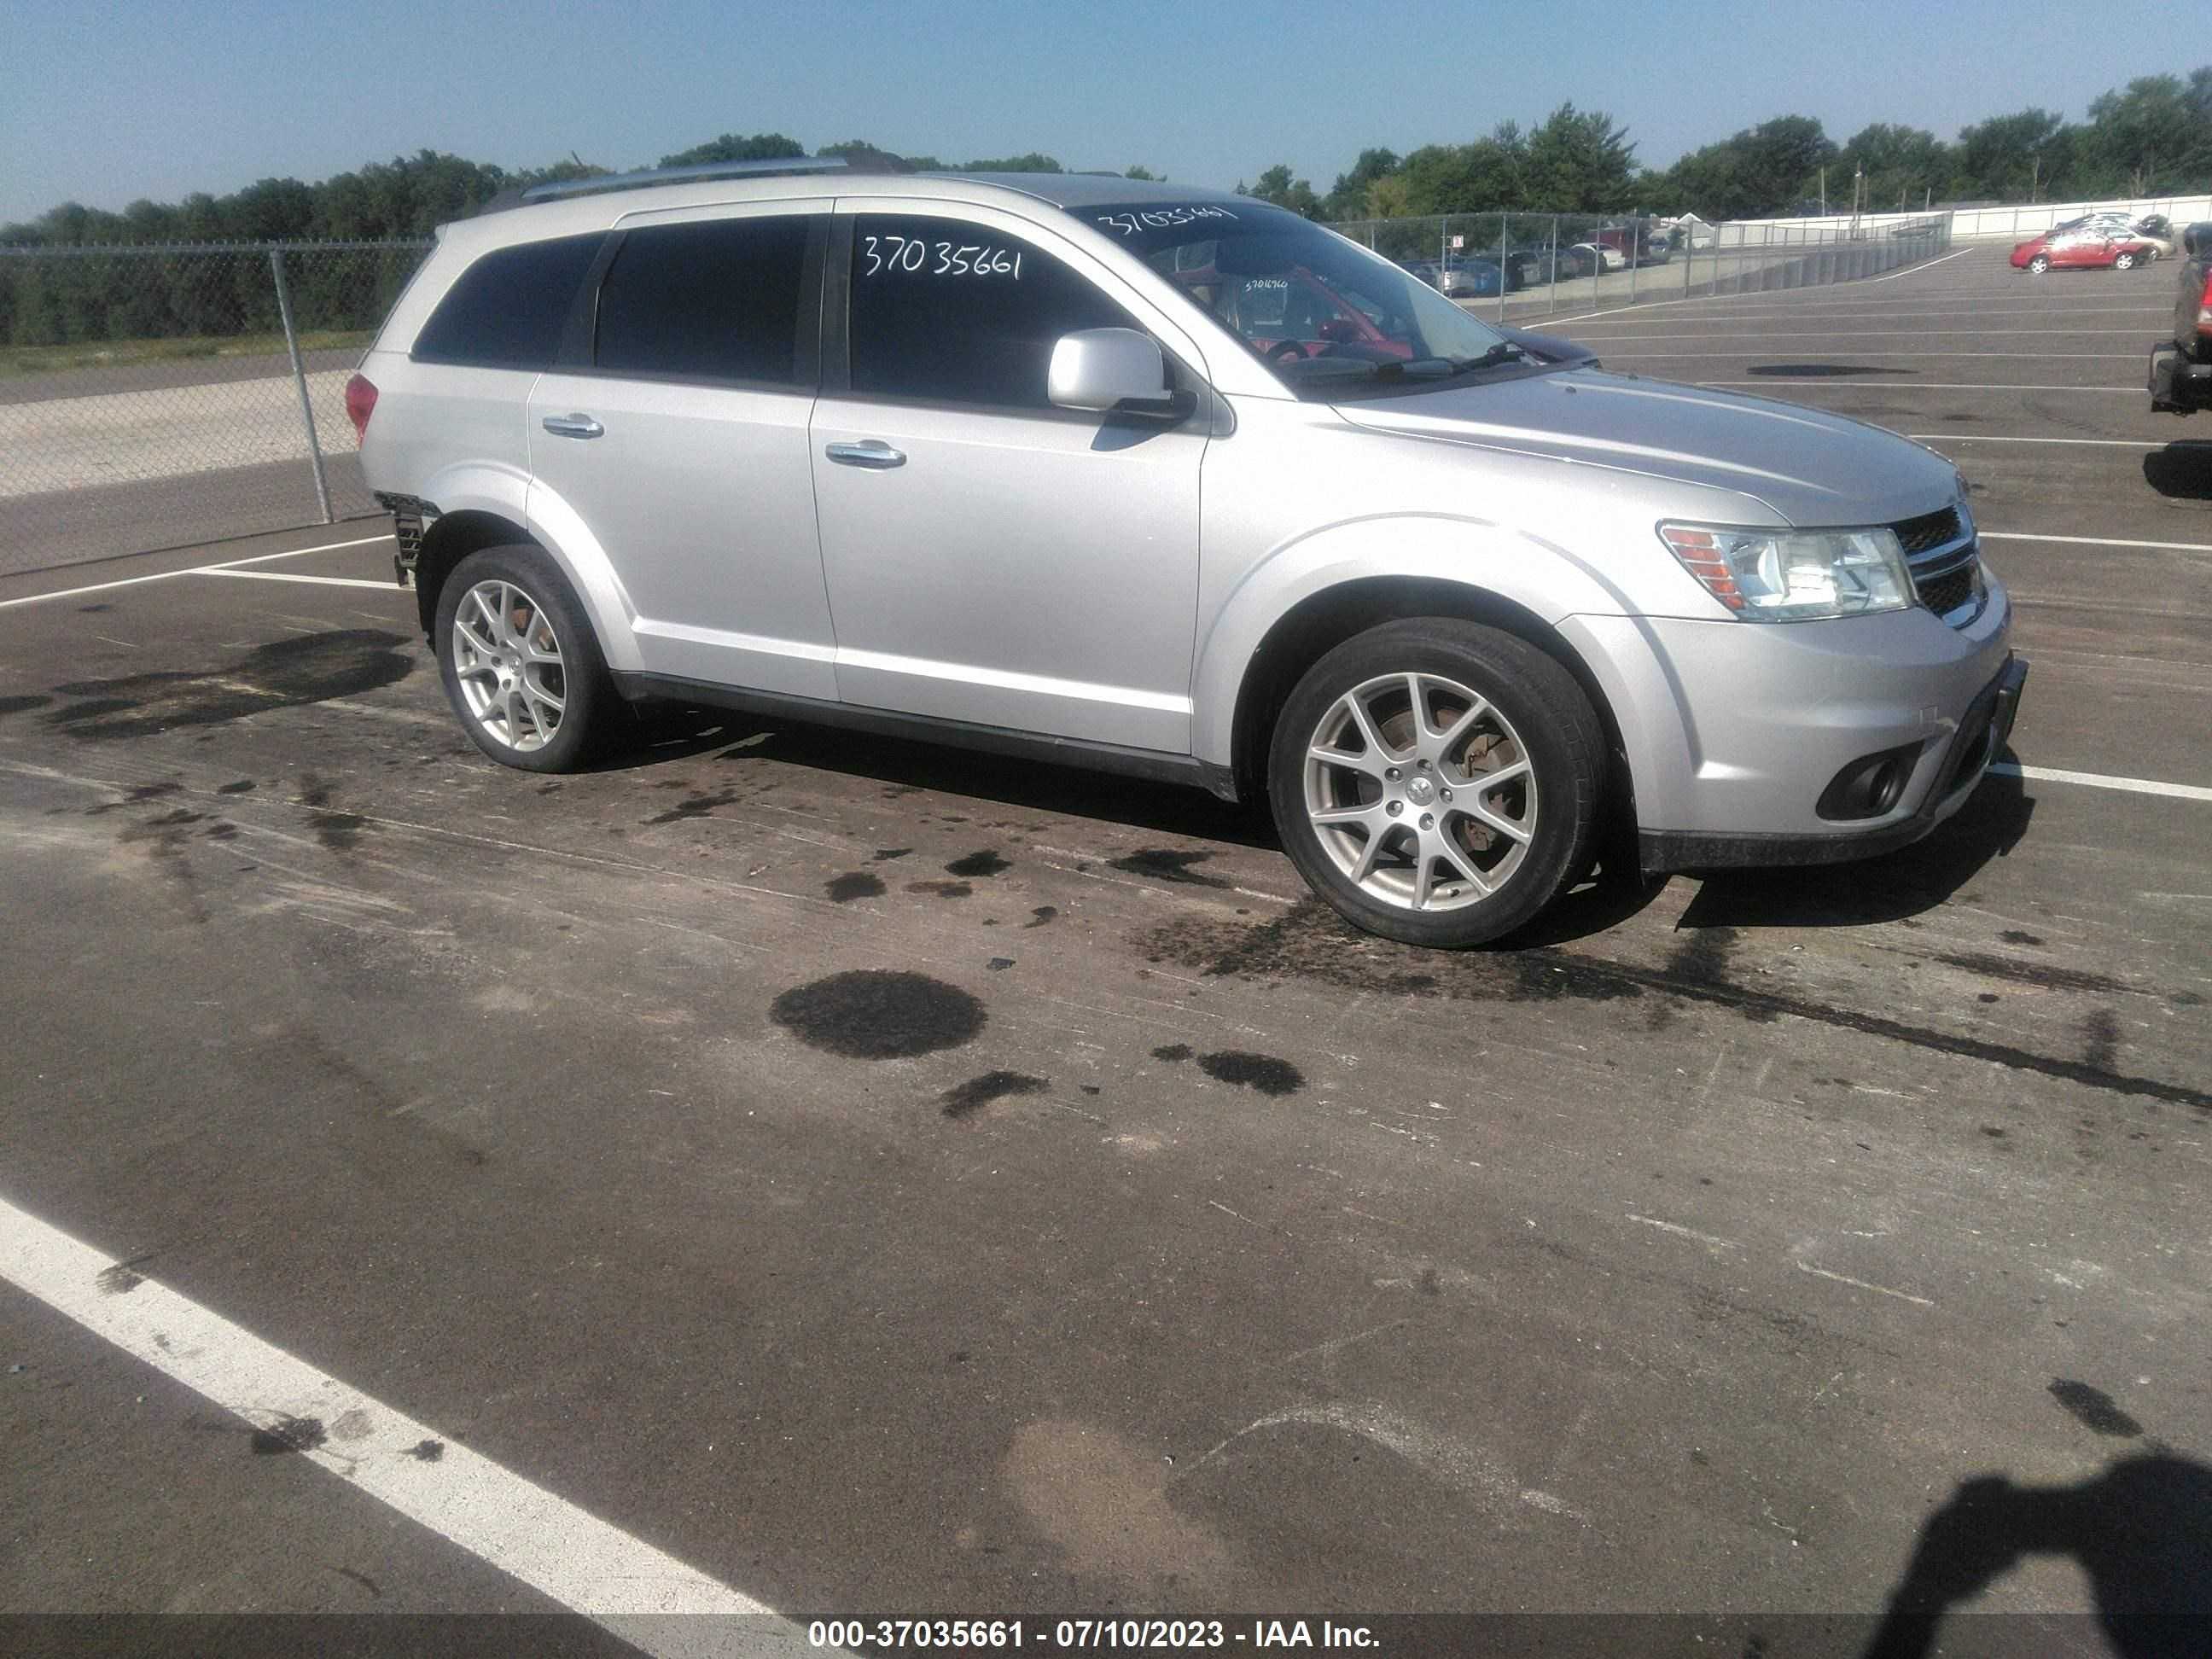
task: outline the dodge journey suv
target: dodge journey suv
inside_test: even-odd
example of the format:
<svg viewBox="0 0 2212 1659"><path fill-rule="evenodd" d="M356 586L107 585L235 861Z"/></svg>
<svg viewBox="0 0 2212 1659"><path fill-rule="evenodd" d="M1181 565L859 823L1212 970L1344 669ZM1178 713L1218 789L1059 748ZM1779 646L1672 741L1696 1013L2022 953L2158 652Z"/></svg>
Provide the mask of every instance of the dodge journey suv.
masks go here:
<svg viewBox="0 0 2212 1659"><path fill-rule="evenodd" d="M1305 879L1352 921L1398 940L1468 946L1520 927L1590 869L1602 823L1632 823L1644 871L1843 860L1911 842L1960 806L2007 738L2027 666L2008 651L2008 599L1983 565L1960 477L1941 456L1886 432L1804 408L1603 372L1585 352L1486 325L1385 259L1296 216L1248 198L1092 175L863 175L789 163L680 181L604 180L447 227L348 387L368 480L388 507L456 715L491 758L536 772L575 768L621 726L623 703L657 697L1042 757L1262 799Z"/></svg>

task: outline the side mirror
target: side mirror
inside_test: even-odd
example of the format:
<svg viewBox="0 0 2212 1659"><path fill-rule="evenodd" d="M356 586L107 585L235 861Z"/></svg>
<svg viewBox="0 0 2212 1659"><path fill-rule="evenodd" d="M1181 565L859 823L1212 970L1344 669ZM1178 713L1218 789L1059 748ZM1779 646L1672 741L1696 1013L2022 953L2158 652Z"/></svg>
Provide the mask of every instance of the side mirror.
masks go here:
<svg viewBox="0 0 2212 1659"><path fill-rule="evenodd" d="M1076 331L1062 336L1054 343L1048 373L1048 399L1054 406L1078 410L1170 415L1188 405L1167 387L1164 357L1156 341L1139 331L1121 327Z"/></svg>

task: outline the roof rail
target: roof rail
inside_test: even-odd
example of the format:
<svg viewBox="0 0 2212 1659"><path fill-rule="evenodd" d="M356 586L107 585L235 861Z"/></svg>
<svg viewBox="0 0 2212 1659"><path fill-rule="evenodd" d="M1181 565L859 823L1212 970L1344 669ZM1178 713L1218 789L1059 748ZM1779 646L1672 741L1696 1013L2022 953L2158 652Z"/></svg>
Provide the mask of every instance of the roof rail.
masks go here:
<svg viewBox="0 0 2212 1659"><path fill-rule="evenodd" d="M727 178L813 173L845 170L848 164L843 157L791 158L718 161L637 171L625 173L541 184L521 191L521 199L526 203L655 185Z"/></svg>

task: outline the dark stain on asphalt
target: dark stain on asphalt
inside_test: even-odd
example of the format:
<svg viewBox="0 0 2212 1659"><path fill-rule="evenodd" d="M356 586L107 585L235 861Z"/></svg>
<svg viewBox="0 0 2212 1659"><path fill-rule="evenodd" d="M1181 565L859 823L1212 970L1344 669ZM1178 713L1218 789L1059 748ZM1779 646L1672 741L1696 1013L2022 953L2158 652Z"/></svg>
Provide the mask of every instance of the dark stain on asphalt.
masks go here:
<svg viewBox="0 0 2212 1659"><path fill-rule="evenodd" d="M1999 936L2002 942L2016 945L2029 946L2039 946L2046 943L2042 937L2021 930L2008 929L2002 932Z"/></svg>
<svg viewBox="0 0 2212 1659"><path fill-rule="evenodd" d="M1603 1001L1655 993L1724 1007L1759 1024L1783 1015L1905 1044L1920 1050L1975 1059L2117 1094L2182 1104L2212 1116L2212 1092L2163 1079L2118 1073L2093 1064L1790 995L1723 982L1699 983L1673 978L1667 971L1583 957L1556 947L1454 954L1426 952L1364 935L1311 899L1262 924L1185 917L1138 934L1135 947L1150 960L1193 967L1209 975L1257 980L1293 978L1355 991L1483 1001L1553 1000L1571 998ZM1431 972L1407 972L1416 961Z"/></svg>
<svg viewBox="0 0 2212 1659"><path fill-rule="evenodd" d="M226 795L233 795L252 792L257 787L253 780L243 779L220 786L216 793Z"/></svg>
<svg viewBox="0 0 2212 1659"><path fill-rule="evenodd" d="M984 1005L966 991L915 972L888 969L855 969L787 990L771 1005L770 1018L811 1047L848 1058L875 1060L908 1057L963 1045L977 1037L988 1021Z"/></svg>
<svg viewBox="0 0 2212 1659"><path fill-rule="evenodd" d="M1195 872L1192 866L1214 856L1211 851L1182 851L1161 848L1141 849L1125 857L1109 861L1110 867L1127 873L1160 881L1227 890L1232 884L1224 879Z"/></svg>
<svg viewBox="0 0 2212 1659"><path fill-rule="evenodd" d="M719 807L736 804L741 798L733 792L726 792L717 794L699 794L688 797L666 811L655 815L644 821L647 825L660 825L688 820L708 817Z"/></svg>
<svg viewBox="0 0 2212 1659"><path fill-rule="evenodd" d="M876 848L870 861L878 863L892 861L908 855L915 849L910 848Z"/></svg>
<svg viewBox="0 0 2212 1659"><path fill-rule="evenodd" d="M927 894L947 899L964 898L972 895L974 889L969 882L934 879L913 882L907 884L906 891Z"/></svg>
<svg viewBox="0 0 2212 1659"><path fill-rule="evenodd" d="M1015 958L995 957L988 961L987 967L989 971L1004 971L1016 965Z"/></svg>
<svg viewBox="0 0 2212 1659"><path fill-rule="evenodd" d="M425 1438L405 1450L404 1455L422 1462L431 1463L441 1461L446 1448L442 1442L434 1438Z"/></svg>
<svg viewBox="0 0 2212 1659"><path fill-rule="evenodd" d="M2054 1378L2047 1389L2054 1399L2079 1421L2098 1435L2114 1437L2134 1437L2142 1434L2142 1425L2103 1390L2081 1382Z"/></svg>
<svg viewBox="0 0 2212 1659"><path fill-rule="evenodd" d="M2002 1000L1997 993L1977 993L1976 1002L1984 1005L1992 1005Z"/></svg>
<svg viewBox="0 0 2212 1659"><path fill-rule="evenodd" d="M2000 1126L1983 1125L1979 1131L1984 1136L1995 1139L2003 1139L2008 1138L2008 1131Z"/></svg>
<svg viewBox="0 0 2212 1659"><path fill-rule="evenodd" d="M372 1595L380 1599L382 1592L375 1581L365 1574L349 1567L338 1566L331 1570L367 1589Z"/></svg>
<svg viewBox="0 0 2212 1659"><path fill-rule="evenodd" d="M346 853L354 850L359 842L361 831L368 825L368 820L360 815L339 812L319 811L311 814L308 822L320 844L333 852Z"/></svg>
<svg viewBox="0 0 2212 1659"><path fill-rule="evenodd" d="M228 820L216 820L202 832L206 839L220 842L226 842L235 838L239 832L237 825Z"/></svg>
<svg viewBox="0 0 2212 1659"><path fill-rule="evenodd" d="M994 1101L1011 1097L1041 1093L1050 1087L1048 1079L1001 1068L974 1078L946 1091L942 1097L943 1115L956 1120L968 1117Z"/></svg>
<svg viewBox="0 0 2212 1659"><path fill-rule="evenodd" d="M986 848L968 854L945 866L947 873L956 877L988 878L1012 867L1010 861L1005 859L994 848Z"/></svg>
<svg viewBox="0 0 2212 1659"><path fill-rule="evenodd" d="M1178 1063L1190 1059L1194 1051L1189 1045L1178 1043L1157 1047L1151 1051L1154 1059L1170 1063Z"/></svg>
<svg viewBox="0 0 2212 1659"><path fill-rule="evenodd" d="M104 803L87 810L85 816L98 817L129 805L159 799L183 792L184 785L174 781L164 781L135 787L127 791L121 800Z"/></svg>
<svg viewBox="0 0 2212 1659"><path fill-rule="evenodd" d="M2104 1009L2092 1012L2083 1023L2083 1059L2085 1063L2098 1071L2109 1072L2117 1060L2119 1043L2119 1030L2117 1018L2112 1010Z"/></svg>
<svg viewBox="0 0 2212 1659"><path fill-rule="evenodd" d="M1730 981L1732 958L1740 936L1734 927L1717 926L1686 931L1672 950L1664 971L1669 978L1688 984L1707 987L1724 986ZM1662 998L1656 1000L1647 1018L1647 1029L1657 1030L1671 1024L1677 1011L1674 1000ZM1747 1013L1756 1023L1771 1023L1775 1017L1771 1012Z"/></svg>
<svg viewBox="0 0 2212 1659"><path fill-rule="evenodd" d="M1025 930L1043 927L1053 921L1058 915L1057 908L1048 904L1036 907L1030 912L1034 919L1023 926Z"/></svg>
<svg viewBox="0 0 2212 1659"><path fill-rule="evenodd" d="M103 1270L95 1276L95 1287L104 1295L127 1294L143 1283L143 1276L134 1272L131 1262L118 1262ZM134 1260L143 1261L148 1258L141 1257Z"/></svg>
<svg viewBox="0 0 2212 1659"><path fill-rule="evenodd" d="M1417 1288L1420 1293L1430 1296L1437 1296L1441 1294L1440 1277L1437 1269L1432 1266L1422 1269L1417 1279Z"/></svg>
<svg viewBox="0 0 2212 1659"><path fill-rule="evenodd" d="M24 695L0 697L0 716L31 711L48 706L53 700L49 696L35 695Z"/></svg>
<svg viewBox="0 0 2212 1659"><path fill-rule="evenodd" d="M259 646L230 664L203 672L162 672L64 684L51 688L55 696L72 701L46 714L46 723L78 738L94 741L132 738L175 728L218 724L281 708L301 706L359 695L396 684L413 671L406 639L377 629L342 629L301 635Z"/></svg>
<svg viewBox="0 0 2212 1659"><path fill-rule="evenodd" d="M304 1452L317 1449L326 1443L329 1436L319 1419L279 1414L270 1425L255 1430L249 1442L253 1454L264 1455Z"/></svg>
<svg viewBox="0 0 2212 1659"><path fill-rule="evenodd" d="M114 608L112 602L99 602L77 607L78 614L102 614L112 611Z"/></svg>
<svg viewBox="0 0 2212 1659"><path fill-rule="evenodd" d="M1986 953L1938 953L1935 960L1973 974L2045 988L2106 994L2128 994L2136 988L2108 976L2091 972L2058 968Z"/></svg>
<svg viewBox="0 0 2212 1659"><path fill-rule="evenodd" d="M861 899L882 896L887 890L879 877L867 872L850 872L836 876L825 884L825 890L830 899L842 904Z"/></svg>
<svg viewBox="0 0 2212 1659"><path fill-rule="evenodd" d="M1304 1087L1304 1075L1294 1065L1278 1058L1239 1051L1222 1051L1197 1057L1199 1067L1219 1082L1251 1088L1266 1097L1277 1097L1297 1092Z"/></svg>
<svg viewBox="0 0 2212 1659"><path fill-rule="evenodd" d="M1079 1085L1081 1092L1086 1096L1094 1097L1099 1096L1102 1091L1101 1085Z"/></svg>

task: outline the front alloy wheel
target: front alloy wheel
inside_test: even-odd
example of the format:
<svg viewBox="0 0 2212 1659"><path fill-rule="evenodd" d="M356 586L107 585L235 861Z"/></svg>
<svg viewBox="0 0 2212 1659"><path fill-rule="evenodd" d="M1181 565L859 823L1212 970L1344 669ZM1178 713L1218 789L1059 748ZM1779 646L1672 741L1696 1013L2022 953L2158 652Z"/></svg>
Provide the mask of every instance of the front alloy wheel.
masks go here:
<svg viewBox="0 0 2212 1659"><path fill-rule="evenodd" d="M1524 638L1458 617L1410 617L1381 624L1345 641L1311 664L1281 704L1269 749L1267 792L1284 849L1319 896L1359 927L1406 943L1461 949L1500 938L1525 924L1589 866L1607 763L1605 730L1578 683L1564 665Z"/></svg>
<svg viewBox="0 0 2212 1659"><path fill-rule="evenodd" d="M452 641L453 671L469 712L478 728L495 743L525 753L544 748L556 740L567 708L568 676L561 641L547 611L520 585L494 577L477 582L465 592L453 617Z"/></svg>
<svg viewBox="0 0 2212 1659"><path fill-rule="evenodd" d="M2046 273L2051 267L2051 260L2045 255L2039 253L2032 257L2027 266L2030 274L2039 276Z"/></svg>
<svg viewBox="0 0 2212 1659"><path fill-rule="evenodd" d="M2116 256L2114 263L2115 268L2123 270L2130 269L2137 263L2137 256L2131 252L2121 252Z"/></svg>
<svg viewBox="0 0 2212 1659"><path fill-rule="evenodd" d="M1443 676L1408 672L1372 678L1344 692L1322 716L1308 743L1304 781L1306 812L1319 843L1346 879L1378 903L1419 911L1451 910L1486 898L1515 878L1536 830L1539 794L1528 754L1519 736L1498 710L1474 690Z"/></svg>

